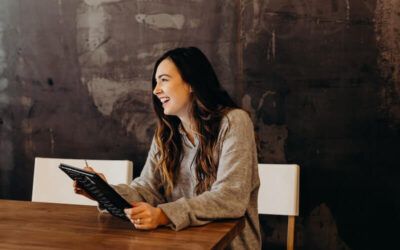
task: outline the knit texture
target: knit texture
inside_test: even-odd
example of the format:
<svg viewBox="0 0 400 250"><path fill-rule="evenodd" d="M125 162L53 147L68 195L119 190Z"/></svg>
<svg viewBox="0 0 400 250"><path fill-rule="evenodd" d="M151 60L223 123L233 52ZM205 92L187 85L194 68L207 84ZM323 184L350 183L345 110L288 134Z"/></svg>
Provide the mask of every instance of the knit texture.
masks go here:
<svg viewBox="0 0 400 250"><path fill-rule="evenodd" d="M154 140L153 141L144 167L140 176L134 179L130 185L122 184L113 187L129 202L138 201L144 201L162 209L171 222L170 227L175 230L180 230L186 227L203 225L214 220L223 219L245 217L245 228L231 243L227 249L261 249L261 241L257 205L259 182L257 155L253 125L250 118L246 112L239 109L231 110L222 120L216 148L214 155L218 161L217 177L210 190L199 195L195 195L195 187L197 182L195 174L194 158L197 151L199 142L196 137L193 145L189 140L183 130L181 130L183 145L183 156L178 175L171 196L163 195L161 190L165 190L159 173L156 169L158 157L158 150Z"/></svg>

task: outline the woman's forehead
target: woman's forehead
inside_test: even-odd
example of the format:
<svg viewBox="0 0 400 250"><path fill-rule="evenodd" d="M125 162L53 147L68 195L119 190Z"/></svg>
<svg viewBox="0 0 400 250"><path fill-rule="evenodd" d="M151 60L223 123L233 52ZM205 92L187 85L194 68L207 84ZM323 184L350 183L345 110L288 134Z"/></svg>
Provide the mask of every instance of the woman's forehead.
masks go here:
<svg viewBox="0 0 400 250"><path fill-rule="evenodd" d="M179 73L177 68L173 61L167 58L168 59L164 59L158 66L156 72L156 78L164 74L173 75Z"/></svg>

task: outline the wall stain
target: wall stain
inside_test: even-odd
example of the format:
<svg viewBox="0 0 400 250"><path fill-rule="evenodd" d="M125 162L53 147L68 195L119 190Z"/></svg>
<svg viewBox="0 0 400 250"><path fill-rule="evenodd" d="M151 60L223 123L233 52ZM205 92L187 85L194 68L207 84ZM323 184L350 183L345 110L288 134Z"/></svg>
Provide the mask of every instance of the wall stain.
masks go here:
<svg viewBox="0 0 400 250"><path fill-rule="evenodd" d="M379 51L380 52L378 60L379 67L385 80L381 93L382 103L382 108L388 115L394 127L400 128L400 38L400 2L396 0L392 0L386 1L378 0L376 4L375 17L375 23L376 39Z"/></svg>
<svg viewBox="0 0 400 250"><path fill-rule="evenodd" d="M156 29L175 29L180 30L183 28L185 21L185 16L181 14L176 14L172 15L170 14L163 13L159 14L139 14L135 15L135 20L136 18L137 22L149 25L149 27ZM191 28L196 27L196 25L194 21L191 26Z"/></svg>
<svg viewBox="0 0 400 250"><path fill-rule="evenodd" d="M304 234L307 238L305 242L305 249L310 249L339 250L347 250L351 249L346 243L341 240L338 235L338 229L333 216L329 208L326 204L323 203L318 206L314 208L311 212L310 216L304 221L306 233ZM309 237L309 236L313 235L313 237Z"/></svg>

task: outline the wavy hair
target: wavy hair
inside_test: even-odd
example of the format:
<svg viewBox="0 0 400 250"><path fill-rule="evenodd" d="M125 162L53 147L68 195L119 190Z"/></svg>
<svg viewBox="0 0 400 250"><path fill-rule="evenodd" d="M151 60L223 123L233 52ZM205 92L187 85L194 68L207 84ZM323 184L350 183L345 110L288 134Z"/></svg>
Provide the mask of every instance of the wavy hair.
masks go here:
<svg viewBox="0 0 400 250"><path fill-rule="evenodd" d="M191 86L192 92L190 111L194 124L195 132L199 141L199 147L194 161L195 165L195 174L197 179L197 183L195 189L196 194L200 194L210 189L212 184L216 179L218 164L217 160L213 157L222 119L226 113L230 110L238 107L229 95L222 87L209 61L203 53L197 47L188 47L186 48L178 48L168 51L164 54L156 61L152 77L152 89L156 88L156 71L159 65L163 60L168 59L172 61L178 69L183 80ZM160 100L153 94L153 107L158 119L155 137L155 141L159 151L159 156L158 169L160 172L166 188L166 194L171 194L175 183L176 178L182 159L182 141L179 128L181 122L179 118L175 116L165 115Z"/></svg>

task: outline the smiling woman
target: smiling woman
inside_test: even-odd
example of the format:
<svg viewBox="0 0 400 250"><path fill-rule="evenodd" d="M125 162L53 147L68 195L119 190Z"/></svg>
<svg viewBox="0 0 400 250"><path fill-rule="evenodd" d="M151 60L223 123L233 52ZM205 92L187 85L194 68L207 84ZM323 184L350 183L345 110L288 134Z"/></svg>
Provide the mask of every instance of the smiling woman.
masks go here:
<svg viewBox="0 0 400 250"><path fill-rule="evenodd" d="M252 121L247 113L239 108L221 86L210 63L204 54L198 48L191 47L187 48L179 48L166 52L155 64L152 78L153 98L153 105L158 121L155 133L146 163L140 176L132 181L130 185L120 184L113 188L133 205L133 209L126 209L125 213L137 229L152 229L165 224L177 231L186 227L203 225L214 220L244 217L246 222L245 229L231 242L230 249L257 249L261 248L257 203L259 184L257 154Z"/></svg>

